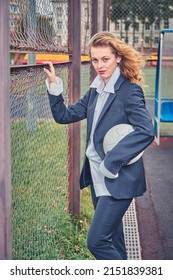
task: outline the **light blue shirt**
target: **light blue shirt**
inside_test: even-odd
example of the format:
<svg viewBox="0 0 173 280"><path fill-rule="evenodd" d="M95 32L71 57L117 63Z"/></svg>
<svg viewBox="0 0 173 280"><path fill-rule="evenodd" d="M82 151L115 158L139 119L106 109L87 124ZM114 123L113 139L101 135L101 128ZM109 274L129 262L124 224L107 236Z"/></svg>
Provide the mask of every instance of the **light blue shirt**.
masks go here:
<svg viewBox="0 0 173 280"><path fill-rule="evenodd" d="M89 144L86 152L86 156L88 157L91 169L91 174L95 191L96 196L106 196L104 195L110 196L110 194L107 189L105 183L105 177L112 179L118 178L118 174L115 175L105 168L104 163L97 153L94 147L93 141L93 137L97 121L104 106L110 94L115 94L114 90L114 86L120 74L120 70L118 66L113 73L110 79L106 85L105 84L102 78L98 75L96 77L90 86L92 88L96 88L96 90L99 94L95 108L93 121ZM63 89L63 84L61 79L57 77L58 84L52 83L49 84L48 79L46 79L46 85L48 90L50 94L58 96L58 95L62 93Z"/></svg>
<svg viewBox="0 0 173 280"><path fill-rule="evenodd" d="M106 85L105 84L102 78L98 75L93 82L90 87L95 88L98 93L99 93L94 113L92 128L90 136L90 141L86 152L86 156L87 156L89 160L92 178L95 192L96 196L106 196L104 195L110 196L110 194L107 189L105 183L105 177L112 179L118 178L118 174L115 175L105 168L104 163L97 153L94 147L93 138L94 133L97 122L97 121L106 102L110 94L115 94L114 90L114 86L120 74L120 70L118 66L113 73L110 79Z"/></svg>

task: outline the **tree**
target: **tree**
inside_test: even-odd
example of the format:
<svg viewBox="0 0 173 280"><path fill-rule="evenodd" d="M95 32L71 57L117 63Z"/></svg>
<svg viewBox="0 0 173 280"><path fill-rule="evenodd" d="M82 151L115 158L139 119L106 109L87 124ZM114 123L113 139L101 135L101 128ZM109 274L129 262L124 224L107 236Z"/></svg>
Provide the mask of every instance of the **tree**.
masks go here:
<svg viewBox="0 0 173 280"><path fill-rule="evenodd" d="M112 22L116 23L120 22L121 26L120 27L120 37L123 38L123 23L125 28L125 37L127 43L128 35L128 31L130 24L133 29L133 46L134 44L135 35L136 29L136 24L138 19L142 24L142 31L141 36L143 41L144 39L145 27L145 23L149 23L151 28L150 29L150 48L152 48L153 32L153 23L159 23L160 25L161 20L167 21L171 18L173 18L173 0L128 0L122 1L116 0L112 0L110 4L111 6L110 18Z"/></svg>
<svg viewBox="0 0 173 280"><path fill-rule="evenodd" d="M167 22L169 18L173 18L173 13L170 8L173 3L173 1L167 0L148 0L148 4L149 12L147 16L149 22L151 27L150 40L150 45L151 49L152 47L153 30L152 27L153 23L157 23L160 25L161 20L166 20Z"/></svg>
<svg viewBox="0 0 173 280"><path fill-rule="evenodd" d="M112 0L111 3L111 8L110 17L111 21L115 23L116 24L120 20L121 25L120 28L120 35L121 39L123 37L123 33L122 29L123 23L125 24L126 28L126 40L127 38L127 34L128 28L131 23L130 17L130 13L129 8L130 0L126 0L122 2L120 1Z"/></svg>
<svg viewBox="0 0 173 280"><path fill-rule="evenodd" d="M149 10L148 12L148 0L142 0L144 1L139 1L138 14L138 19L141 21L142 25L142 32L141 36L143 41L144 41L144 32L146 20Z"/></svg>

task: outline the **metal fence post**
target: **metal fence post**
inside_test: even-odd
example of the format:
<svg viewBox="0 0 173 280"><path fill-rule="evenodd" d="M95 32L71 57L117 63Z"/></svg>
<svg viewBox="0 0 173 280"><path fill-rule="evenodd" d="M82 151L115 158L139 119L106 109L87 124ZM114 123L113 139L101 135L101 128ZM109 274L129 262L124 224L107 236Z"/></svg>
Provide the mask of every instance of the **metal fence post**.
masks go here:
<svg viewBox="0 0 173 280"><path fill-rule="evenodd" d="M81 54L81 0L72 1L68 0L69 8L69 50L71 54L71 58L69 88L69 103L73 103L80 98L80 76ZM70 124L68 128L69 136L69 143L68 141L69 149L69 159L68 163L69 175L68 180L69 178L69 204L68 208L70 212L76 216L80 216L80 190L79 186L80 166L80 123L76 123L74 124Z"/></svg>
<svg viewBox="0 0 173 280"><path fill-rule="evenodd" d="M104 0L103 6L104 10L103 19L103 29L104 31L109 30L108 27L109 12L109 4L108 0Z"/></svg>
<svg viewBox="0 0 173 280"><path fill-rule="evenodd" d="M35 110L36 110L35 106L36 100L36 77L33 75L30 79L32 80L28 82L32 84L32 87L30 88L29 89L26 96L27 102L27 130L33 133L35 131L36 127L37 118ZM37 24L36 13L36 0L29 0L28 3L27 17L28 21L28 32L29 36L28 40L28 44L30 44L34 43L34 47L36 43L35 41L36 37L36 28ZM28 54L28 65L36 65L36 53L30 52Z"/></svg>
<svg viewBox="0 0 173 280"><path fill-rule="evenodd" d="M92 12L91 17L92 15L91 26L91 36L93 36L96 32L97 34L98 28L98 0L92 0Z"/></svg>
<svg viewBox="0 0 173 280"><path fill-rule="evenodd" d="M0 259L11 259L12 248L11 241L11 173L10 150L10 123L9 88L10 83L9 52L9 1L0 0L0 63L0 101Z"/></svg>
<svg viewBox="0 0 173 280"><path fill-rule="evenodd" d="M96 33L98 32L98 0L92 0L92 6L91 21L91 36L92 36ZM96 73L93 67L91 67L90 76L91 83L93 81L96 75Z"/></svg>

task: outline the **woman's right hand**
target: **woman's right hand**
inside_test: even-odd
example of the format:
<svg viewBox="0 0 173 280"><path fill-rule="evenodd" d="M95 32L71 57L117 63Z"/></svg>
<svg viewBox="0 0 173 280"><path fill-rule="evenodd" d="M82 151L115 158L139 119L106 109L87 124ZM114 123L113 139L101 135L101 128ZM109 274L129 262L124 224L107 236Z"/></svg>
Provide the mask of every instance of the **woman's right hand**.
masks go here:
<svg viewBox="0 0 173 280"><path fill-rule="evenodd" d="M50 69L44 68L44 72L45 72L48 78L49 83L58 83L56 78L55 71L53 64L51 61L46 61L42 63L47 64L48 64L49 68Z"/></svg>

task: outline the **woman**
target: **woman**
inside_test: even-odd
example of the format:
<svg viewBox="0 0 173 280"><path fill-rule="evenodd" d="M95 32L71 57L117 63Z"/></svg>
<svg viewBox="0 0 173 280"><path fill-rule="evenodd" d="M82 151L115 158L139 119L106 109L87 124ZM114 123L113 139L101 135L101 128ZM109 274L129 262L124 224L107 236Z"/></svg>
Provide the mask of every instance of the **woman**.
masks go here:
<svg viewBox="0 0 173 280"><path fill-rule="evenodd" d="M145 106L145 102L142 88L143 84L142 71L143 61L139 53L117 38L111 32L99 32L92 37L89 46L89 53L91 58L91 62L98 75L94 80L85 96L76 103L65 107L62 95L62 82L59 78L55 77L55 73L52 63L49 62L49 70L45 69L48 78L46 82L48 88L50 104L53 116L56 122L66 124L79 121L86 118L87 120L87 128L86 151L83 167L80 178L80 185L81 189L87 186L91 186L92 197L95 211L88 235L87 244L89 249L96 259L103 260L116 260L127 259L126 251L123 232L122 219L133 198L143 195L146 190L146 186L144 170L142 158L130 165L127 164L154 140L152 122L149 114ZM107 131L114 126L122 123L129 124L133 126L134 131L129 134L125 137L109 152L105 155L103 148L103 139Z"/></svg>

